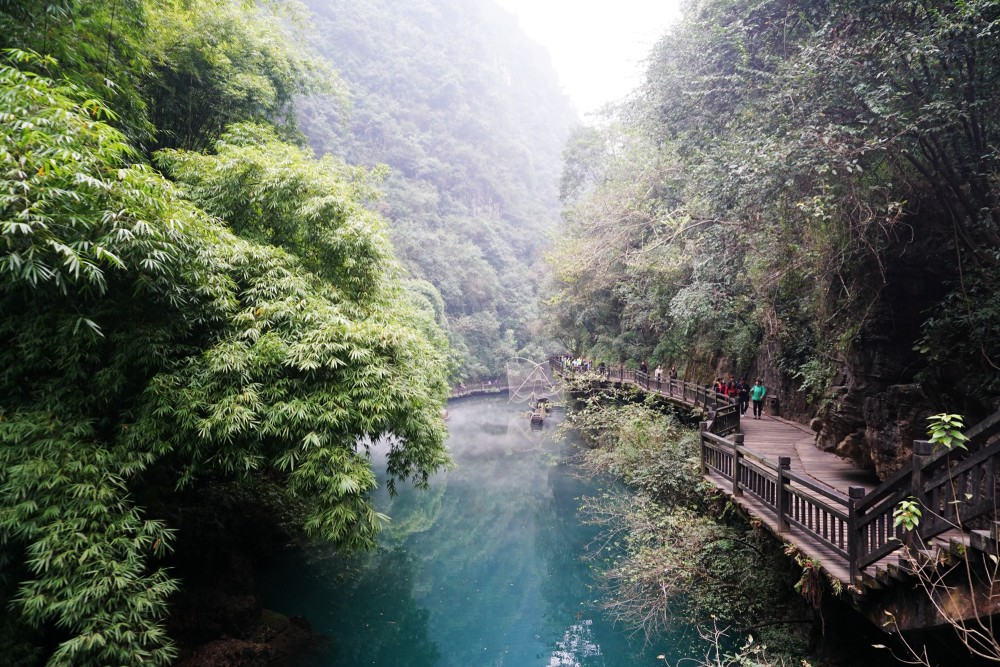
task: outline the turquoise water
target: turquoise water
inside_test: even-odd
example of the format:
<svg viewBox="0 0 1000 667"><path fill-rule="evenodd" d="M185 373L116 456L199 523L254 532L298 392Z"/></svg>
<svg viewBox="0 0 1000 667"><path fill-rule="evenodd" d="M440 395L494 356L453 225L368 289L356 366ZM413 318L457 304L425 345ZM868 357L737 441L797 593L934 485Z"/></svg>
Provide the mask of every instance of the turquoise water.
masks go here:
<svg viewBox="0 0 1000 667"><path fill-rule="evenodd" d="M574 444L552 440L554 414L540 431L531 429L522 408L509 406L504 398L471 399L450 405L449 445L457 467L436 476L425 493L401 486L398 497L378 496L378 509L392 517L376 553L353 559L307 557L299 552L287 554L264 573L262 583L265 606L284 613L305 616L317 632L329 638L329 650L305 662L311 667L469 667L506 665L512 667L614 667L663 664L652 651L639 656L642 644L606 622L596 604L599 598L588 564L582 559L596 531L580 522L577 499L596 490L574 476L565 459Z"/></svg>

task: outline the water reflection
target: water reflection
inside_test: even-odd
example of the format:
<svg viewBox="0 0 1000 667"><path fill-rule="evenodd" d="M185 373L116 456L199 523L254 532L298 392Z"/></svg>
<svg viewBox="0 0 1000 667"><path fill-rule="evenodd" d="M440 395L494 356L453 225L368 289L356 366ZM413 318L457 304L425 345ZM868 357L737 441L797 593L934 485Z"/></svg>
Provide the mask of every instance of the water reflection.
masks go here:
<svg viewBox="0 0 1000 667"><path fill-rule="evenodd" d="M602 651L593 637L592 629L593 623L590 619L570 627L565 633L562 640L556 643L557 648L547 663L548 667L576 666L580 664L581 658L590 658L600 656Z"/></svg>
<svg viewBox="0 0 1000 667"><path fill-rule="evenodd" d="M302 615L331 640L331 653L310 660L309 665L327 667L352 665L465 667L482 665L611 667L636 664L635 649L621 633L607 625L594 609L591 574L579 558L592 536L592 528L579 524L576 498L591 491L561 462L568 444L551 441L552 423L540 431L530 429L523 407L511 407L501 398L469 400L450 406L450 444L457 468L434 477L427 493L401 487L398 497L378 496L379 509L392 517L378 552L355 558L308 562L300 555L290 555L265 576L265 604L285 613Z"/></svg>

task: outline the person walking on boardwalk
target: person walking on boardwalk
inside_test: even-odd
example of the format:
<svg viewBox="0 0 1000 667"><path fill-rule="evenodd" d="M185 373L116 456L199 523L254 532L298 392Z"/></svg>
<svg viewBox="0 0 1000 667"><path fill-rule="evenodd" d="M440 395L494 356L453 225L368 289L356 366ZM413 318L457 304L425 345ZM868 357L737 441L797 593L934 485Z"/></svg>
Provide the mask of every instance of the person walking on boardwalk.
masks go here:
<svg viewBox="0 0 1000 667"><path fill-rule="evenodd" d="M738 393L741 415L747 411L750 403L750 386L745 378L740 378L737 383Z"/></svg>
<svg viewBox="0 0 1000 667"><path fill-rule="evenodd" d="M658 365L654 372L654 376L658 389L662 380L663 372L662 365Z"/></svg>
<svg viewBox="0 0 1000 667"><path fill-rule="evenodd" d="M754 419L760 419L762 415L762 410L763 400L766 394L766 389L759 378L749 393L753 404L753 411Z"/></svg>

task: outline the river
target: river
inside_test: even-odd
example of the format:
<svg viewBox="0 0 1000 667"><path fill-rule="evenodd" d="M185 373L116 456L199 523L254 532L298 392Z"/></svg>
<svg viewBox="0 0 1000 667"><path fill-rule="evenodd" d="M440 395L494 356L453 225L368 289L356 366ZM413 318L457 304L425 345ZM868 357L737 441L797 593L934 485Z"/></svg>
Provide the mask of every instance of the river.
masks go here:
<svg viewBox="0 0 1000 667"><path fill-rule="evenodd" d="M599 610L599 596L589 564L583 559L596 529L582 523L577 510L579 497L598 490L575 476L567 459L576 443L552 438L558 414L550 416L542 430L531 430L522 406L509 406L505 398L476 398L450 404L449 445L457 467L434 476L428 491L417 491L403 484L395 499L382 492L376 498L378 509L391 517L375 553L357 557L310 558L298 551L287 553L262 574L263 604L282 613L306 616L318 633L329 637L329 650L306 661L307 667L469 667L506 665L512 667L617 667L664 664L652 648L641 654L642 642L608 623Z"/></svg>

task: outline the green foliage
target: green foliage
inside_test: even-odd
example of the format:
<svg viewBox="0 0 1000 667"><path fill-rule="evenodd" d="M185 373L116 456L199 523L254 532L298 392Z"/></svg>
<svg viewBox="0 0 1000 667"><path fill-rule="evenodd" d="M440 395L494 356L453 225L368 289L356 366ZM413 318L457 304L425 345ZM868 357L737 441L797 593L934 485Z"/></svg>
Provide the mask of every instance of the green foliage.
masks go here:
<svg viewBox="0 0 1000 667"><path fill-rule="evenodd" d="M590 447L581 454L581 467L590 475L619 480L627 485L584 500L584 515L605 530L594 543L601 547L591 554L609 592L606 608L613 618L651 638L666 630L679 637L713 616L746 627L778 613L771 606L791 587L775 566L775 554L767 555L767 545L743 525L726 523L700 475L697 464L697 434L679 425L675 419L641 405L619 402L620 397L598 394L570 416L570 427L580 430ZM686 634L686 640L696 644L699 638Z"/></svg>
<svg viewBox="0 0 1000 667"><path fill-rule="evenodd" d="M812 608L817 610L821 608L824 588L824 578L821 564L819 560L805 556L797 551L793 546L787 545L785 551L787 555L793 555L797 566L801 568L799 579L794 585L794 589L801 597L807 601Z"/></svg>
<svg viewBox="0 0 1000 667"><path fill-rule="evenodd" d="M996 335L1000 325L1000 284L994 266L1000 262L1000 249L993 249L994 262L983 265L965 267L965 273L958 284L952 284L950 290L932 311L921 327L921 335L913 347L927 359L930 368L924 374L926 381L936 380L959 386L973 398L979 399L1000 393L1000 341Z"/></svg>
<svg viewBox="0 0 1000 667"><path fill-rule="evenodd" d="M686 658L679 664L688 664L694 667L783 667L794 665L801 667L811 667L810 663L800 657L804 652L800 646L790 652L770 649L768 645L756 640L752 634L747 634L742 642L736 643L731 640L729 628L720 628L717 619L713 618L711 630L701 628L699 631L708 644L702 658ZM656 658L668 664L666 655L660 655Z"/></svg>
<svg viewBox="0 0 1000 667"><path fill-rule="evenodd" d="M97 100L88 99L73 85L58 86L8 65L0 65L0 141L0 163L2 167L2 232L5 242L0 255L0 265L10 280L33 286L50 285L64 295L71 289L101 294L107 290L105 270L120 267L137 257L148 258L151 274L163 267L157 255L166 256L172 248L164 243L169 234L148 228L140 219L116 216L110 207L120 199L137 208L143 205L150 174L139 168L119 170L132 152L123 136L98 120L112 116L106 107ZM89 222L80 219L88 213L108 209L108 216L92 225L87 237L77 240L78 230ZM29 63L41 60L22 53L19 58Z"/></svg>
<svg viewBox="0 0 1000 667"><path fill-rule="evenodd" d="M341 99L345 96L336 74L304 52L282 28L283 19L242 0L113 0L109 2L87 2L80 0L49 0L37 3L8 0L0 3L0 48L37 52L47 57L25 65L36 72L63 77L98 98L115 112L115 122L134 145L149 149L165 146L204 149L231 123L250 120L275 122L291 137L297 128L291 103L296 95L323 92ZM281 3L269 3L275 12Z"/></svg>
<svg viewBox="0 0 1000 667"><path fill-rule="evenodd" d="M814 400L854 356L850 348L861 341L880 346L889 320L912 331L905 309L932 309L916 348L927 355L926 380L958 387L975 401L997 392L996 287L1000 225L996 201L998 126L987 111L1000 104L1000 51L995 34L1000 8L993 0L929 4L915 0L856 0L840 3L711 0L692 4L650 54L645 82L628 105L611 113L605 125L578 133L567 148L563 182L566 224L552 261L556 282L550 294L550 311L560 336L579 346L579 352L647 359L655 351L712 365L721 357L738 366L752 365L761 348L787 377L798 375ZM906 357L907 334L897 331L885 349L913 374L920 364ZM951 291L935 307L941 280L952 280ZM916 277L927 290L909 286Z"/></svg>
<svg viewBox="0 0 1000 667"><path fill-rule="evenodd" d="M67 631L68 636L49 659L51 665L169 663L176 655L159 621L166 616L168 598L178 585L163 568L150 569L150 560L162 556L171 543L171 532L160 522L143 518L131 501L121 473L122 453L107 449L95 437L93 426L83 420L70 424L45 413L14 412L0 424L0 471L0 530L8 558L23 559L24 574L14 595L4 601L35 628L51 622Z"/></svg>
<svg viewBox="0 0 1000 667"><path fill-rule="evenodd" d="M272 130L262 126L241 123L232 127L216 141L214 154L208 155L189 151L167 150L156 154L156 162L185 187L185 193L209 213L224 220L236 234L258 243L284 248L298 257L310 271L327 280L350 301L360 302L382 294L383 280L393 269L384 232L385 222L363 206L363 202L373 197L378 175L348 167L330 155L317 162L308 151L280 142Z"/></svg>
<svg viewBox="0 0 1000 667"><path fill-rule="evenodd" d="M4 564L3 603L18 612L7 616L37 630L50 624L61 629L64 639L50 659L50 664L167 664L175 655L160 624L175 583L155 562L170 545L170 533L161 522L145 518L131 498L128 485L137 470L149 462L148 449L131 450L110 436L121 417L105 411L135 388L123 368L142 373L157 353L142 322L133 330L134 344L121 347L114 359L108 354L121 340L101 323L115 302L135 298L168 305L184 299L183 288L172 284L171 275L187 248L169 187L147 169L123 165L130 152L123 136L99 120L105 109L75 89L4 65L0 69L0 95L2 183L0 278L1 341L0 414L0 539ZM132 357L145 343L146 360ZM122 274L132 274L124 295ZM172 329L161 321L161 336Z"/></svg>
<svg viewBox="0 0 1000 667"><path fill-rule="evenodd" d="M536 324L541 252L548 242L546 234L558 220L557 182L562 142L575 119L540 46L524 37L514 17L488 0L375 0L371 2L309 0L316 31L311 44L336 67L352 92L349 109L324 97L302 101L301 125L318 155L332 152L364 165L386 164L393 170L384 183L385 196L377 207L390 221L389 234L403 266L413 277L432 283L443 300L449 336L458 355L457 375L469 379L492 378L503 372L505 361L545 334ZM540 357L553 351L549 344Z"/></svg>
<svg viewBox="0 0 1000 667"><path fill-rule="evenodd" d="M148 24L147 3L143 0L112 0L108 2L91 2L87 0L41 0L37 2L26 2L22 0L0 0L0 48L34 52L44 55L45 59L22 63L22 67L41 74L64 77L76 87L84 89L115 111L117 124L133 142L146 143L155 131L147 117L148 101L142 90L142 75L149 67L148 53L145 48Z"/></svg>
<svg viewBox="0 0 1000 667"><path fill-rule="evenodd" d="M162 627L168 598L178 585L162 567L173 533L148 507L169 508L178 489L210 480L272 478L286 494L303 499L305 532L345 547L371 546L383 518L373 511L368 495L375 485L368 448L377 438L387 438L390 481L411 480L421 487L447 460L441 409L447 393L445 339L428 304L406 294L391 270L392 256L378 219L362 207L368 177L331 161L319 163L260 128L237 127L213 156L170 153L163 160L191 182L178 188L148 168L130 163L135 154L123 135L102 120L110 112L79 88L4 65L0 75L0 394L0 602L14 612L0 617L0 637L16 637L14 663L40 653L51 665L168 664L176 654ZM202 182L183 171L195 162L206 170ZM254 172L265 177L257 183L242 181Z"/></svg>
<svg viewBox="0 0 1000 667"><path fill-rule="evenodd" d="M894 520L893 527L903 526L906 531L911 531L918 527L922 514L922 510L918 501L915 497L911 496L904 500L900 501L893 511Z"/></svg>
<svg viewBox="0 0 1000 667"><path fill-rule="evenodd" d="M936 446L942 446L949 450L956 449L967 449L968 437L962 432L965 427L963 416L955 414L940 413L929 417L928 435L932 444Z"/></svg>
<svg viewBox="0 0 1000 667"><path fill-rule="evenodd" d="M811 403L822 397L836 371L829 363L816 357L805 362L793 375L801 381L800 390L807 393L807 400Z"/></svg>
<svg viewBox="0 0 1000 667"><path fill-rule="evenodd" d="M676 199L673 165L657 156L655 145L614 117L602 132L591 128L576 131L565 152L564 191L566 208L564 212L565 225L548 260L553 270L552 283L547 289L546 309L555 337L566 340L568 348L610 360L648 358L656 347L677 355L690 353L703 315L714 311L699 298L685 298L693 292L682 293L693 271L683 237L684 216L675 211Z"/></svg>
<svg viewBox="0 0 1000 667"><path fill-rule="evenodd" d="M150 101L150 117L157 131L156 142L159 147L179 147L195 150L204 150L231 124L242 121L274 122L290 137L297 126L292 103L296 95L325 93L341 99L345 94L337 76L330 68L307 54L282 27L282 17L268 15L264 9L240 0L160 0L149 3L147 42L143 47L150 64L143 81L144 93Z"/></svg>
<svg viewBox="0 0 1000 667"><path fill-rule="evenodd" d="M696 433L683 426L672 416L657 413L640 404L619 405L609 400L609 396L598 394L587 401L585 406L574 411L568 424L594 447L584 453L584 467L593 475L617 478L668 507L704 508L704 490L698 462L698 442Z"/></svg>

